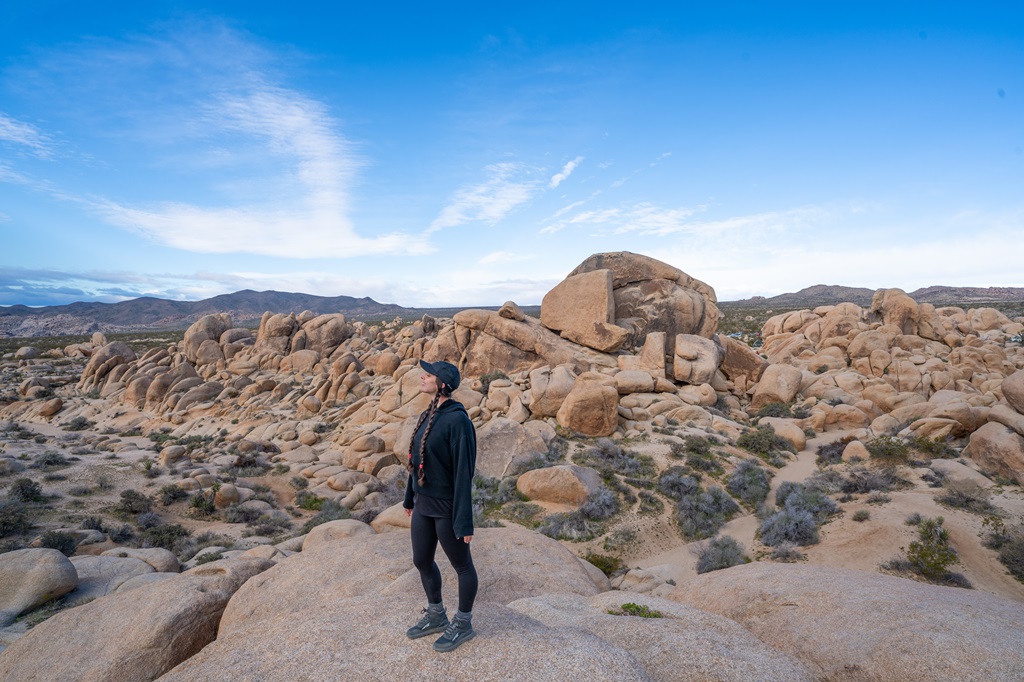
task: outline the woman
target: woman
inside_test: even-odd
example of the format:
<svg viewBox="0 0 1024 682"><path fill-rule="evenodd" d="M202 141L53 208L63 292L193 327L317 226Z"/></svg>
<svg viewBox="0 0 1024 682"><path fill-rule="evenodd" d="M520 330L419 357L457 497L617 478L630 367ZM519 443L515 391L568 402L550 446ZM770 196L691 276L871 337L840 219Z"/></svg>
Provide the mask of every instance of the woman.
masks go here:
<svg viewBox="0 0 1024 682"><path fill-rule="evenodd" d="M411 533L414 564L419 571L428 602L423 618L406 632L413 639L445 631L432 647L437 651L450 651L476 636L470 620L479 580L469 551L473 535L472 479L475 467L476 447L475 430L463 405L450 397L461 381L457 367L447 362L428 363L421 360L420 365L425 372L421 378L421 391L433 396L429 409L420 415L412 440L408 463L409 473L404 507L411 520ZM438 542L458 575L459 609L450 622L442 602L442 582L440 572L434 558Z"/></svg>

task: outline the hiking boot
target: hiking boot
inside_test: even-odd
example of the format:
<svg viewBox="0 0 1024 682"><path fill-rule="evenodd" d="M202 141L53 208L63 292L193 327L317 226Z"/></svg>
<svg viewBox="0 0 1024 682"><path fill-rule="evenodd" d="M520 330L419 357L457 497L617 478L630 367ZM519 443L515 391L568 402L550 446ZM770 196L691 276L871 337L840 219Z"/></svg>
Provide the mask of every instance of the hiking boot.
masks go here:
<svg viewBox="0 0 1024 682"><path fill-rule="evenodd" d="M443 635L433 645L434 650L440 652L447 652L453 650L465 642L475 637L476 633L473 629L470 620L465 620L456 616L446 628Z"/></svg>
<svg viewBox="0 0 1024 682"><path fill-rule="evenodd" d="M449 625L449 620L444 609L437 611L426 608L421 611L424 615L418 622L418 623L407 630L407 637L411 639L416 639L445 630Z"/></svg>

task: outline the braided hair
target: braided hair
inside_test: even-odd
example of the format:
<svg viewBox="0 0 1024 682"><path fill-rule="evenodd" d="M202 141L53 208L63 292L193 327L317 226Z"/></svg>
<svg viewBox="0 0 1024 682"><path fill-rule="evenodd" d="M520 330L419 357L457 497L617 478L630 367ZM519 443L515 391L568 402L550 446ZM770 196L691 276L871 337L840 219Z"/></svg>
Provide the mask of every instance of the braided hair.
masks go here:
<svg viewBox="0 0 1024 682"><path fill-rule="evenodd" d="M418 472L414 472L412 461L413 456L411 447L407 467L410 473L416 473L419 485L424 486L426 481L424 465L425 461L427 440L438 412L438 406L442 397L450 397L452 390L450 386L442 384L435 376L435 380L438 384L438 390L435 394L428 409L421 414L413 433L413 440L426 419L427 423L420 445L420 460Z"/></svg>

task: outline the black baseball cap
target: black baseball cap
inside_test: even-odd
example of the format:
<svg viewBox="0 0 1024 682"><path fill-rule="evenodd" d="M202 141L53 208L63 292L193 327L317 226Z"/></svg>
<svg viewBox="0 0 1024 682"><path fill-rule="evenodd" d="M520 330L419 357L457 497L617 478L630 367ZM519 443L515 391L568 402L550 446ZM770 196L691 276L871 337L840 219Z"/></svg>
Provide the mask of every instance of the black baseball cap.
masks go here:
<svg viewBox="0 0 1024 682"><path fill-rule="evenodd" d="M445 384L453 390L458 388L461 380L459 371L453 364L443 361L432 363L421 360L419 364L424 371L438 378Z"/></svg>

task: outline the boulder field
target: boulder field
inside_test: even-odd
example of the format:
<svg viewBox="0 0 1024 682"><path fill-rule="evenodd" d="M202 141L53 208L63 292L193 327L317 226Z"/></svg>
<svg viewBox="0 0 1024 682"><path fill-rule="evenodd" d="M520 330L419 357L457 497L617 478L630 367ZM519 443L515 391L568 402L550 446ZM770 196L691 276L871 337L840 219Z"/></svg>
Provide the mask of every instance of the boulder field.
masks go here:
<svg viewBox="0 0 1024 682"><path fill-rule="evenodd" d="M880 289L868 307L849 303L781 313L764 322L757 347L718 332L719 308L714 289L669 264L622 251L590 256L545 296L537 319L509 301L499 310L462 310L451 318L369 324L335 315L265 313L257 330L236 327L228 314L207 315L190 326L180 341L147 348L102 337L54 351L21 350L0 361L0 375L11 384L0 404L7 449L0 449L2 483L25 476L87 500L109 495L104 487L69 493L80 480L42 479L52 466L99 467L97 453L123 464L112 489L119 493L129 473L153 481L145 496L158 514L176 514L197 533L206 517L223 534L242 521L263 524L233 545L193 547L186 553L127 545L111 523L59 530L73 541L70 559L27 532L24 545L0 554L0 629L59 600L64 609L34 627L4 630L0 680L284 680L333 678L663 680L1015 680L1024 668L1024 592L1012 586L993 593L926 584L879 573L810 563L775 563L769 548L746 541L751 562L712 572L669 581L656 567L606 575L582 555L621 553L629 561L631 537L663 543L666 555L685 547L663 481L735 497L738 515L726 531L756 539L756 504L725 484L737 469L763 468L769 505L781 483L807 480L817 465L808 440L829 434L842 441L833 464L852 480L880 472L872 447L877 442L896 442L948 453L890 464L916 509L935 509L933 483L956 481L999 503L990 516L1015 524L1024 482L1024 324L991 308L935 308L894 289ZM503 528L479 527L473 549L481 580L474 642L443 657L403 634L422 606L422 589L409 557L408 521L398 505L413 426L428 402L418 390L420 360L454 362L465 378L453 397L464 404L478 432L478 470L492 506L504 504ZM599 499L628 521L576 542L554 540L534 529ZM994 551L981 548L982 516L959 510L947 514L962 555L989 571L982 586L1006 583ZM352 516L284 537L274 534L328 501ZM629 465L572 456L592 448L614 454L616 443L651 453ZM761 455L739 443L768 431L778 440ZM893 521L875 536L895 539L905 529L897 514L873 514ZM886 504L855 489L856 505ZM455 574L440 560L448 591Z"/></svg>

